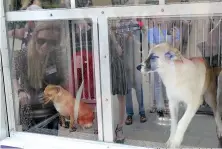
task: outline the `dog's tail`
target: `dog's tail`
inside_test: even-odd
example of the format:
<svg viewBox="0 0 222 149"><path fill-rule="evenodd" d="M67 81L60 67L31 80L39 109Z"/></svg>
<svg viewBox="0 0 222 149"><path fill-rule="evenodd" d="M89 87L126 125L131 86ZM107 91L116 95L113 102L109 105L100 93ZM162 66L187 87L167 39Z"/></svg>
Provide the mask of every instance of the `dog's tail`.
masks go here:
<svg viewBox="0 0 222 149"><path fill-rule="evenodd" d="M216 76L220 76L219 75L222 70L222 68L220 67L215 67L214 66L213 71Z"/></svg>

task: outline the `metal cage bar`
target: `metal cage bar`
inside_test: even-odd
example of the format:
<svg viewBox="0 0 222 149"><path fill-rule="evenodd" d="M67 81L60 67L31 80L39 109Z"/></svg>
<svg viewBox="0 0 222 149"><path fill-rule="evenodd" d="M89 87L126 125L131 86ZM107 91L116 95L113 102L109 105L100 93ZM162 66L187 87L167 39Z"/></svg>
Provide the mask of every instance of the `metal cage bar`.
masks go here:
<svg viewBox="0 0 222 149"><path fill-rule="evenodd" d="M96 93L96 97L97 101L98 101L97 108L97 120L99 120L98 125L98 131L99 135L98 137L101 142L103 139L103 133L102 126L103 128L102 115L102 108L98 106L101 106L101 102L99 101L98 100L101 100L100 81L100 76L99 63L99 59L98 57L99 53L95 53L94 51L99 52L98 45L98 33L97 20L95 16L93 19L94 22L92 23L93 27L92 33L95 38L94 40L93 38L93 52L92 54L96 57L93 62L94 64L94 66L93 66L96 70L96 74L94 74L95 78L96 78L95 82L95 86L96 90L94 92ZM10 74L10 70L9 70L10 66L11 65L7 64L9 61L8 57L8 53L6 55L6 52L8 52L8 46L7 44L4 45L5 49L0 48L2 53L3 51L4 59L3 63L4 67L4 71L7 71L7 68ZM15 121L14 112L15 111L11 110L9 111L10 120L9 118L10 129L10 133L12 133L16 130L14 124L15 126ZM13 87L9 86L12 84L8 82L7 81L11 81L10 78L11 78L10 75L11 74L7 75L6 86L7 85L9 85L8 88L8 92L10 92L12 88ZM8 106L12 106L13 107L13 98L8 96L6 101L11 103L7 103ZM4 33L4 35L1 34L1 37L7 37L5 33L6 33L6 29L2 30L2 33ZM4 39L4 43L7 43L7 38L1 38L2 40ZM2 22L6 23L5 22L5 20L4 20L0 22L3 24ZM78 19L73 18L74 21ZM75 47L75 42L73 43L74 47ZM71 88L73 87L69 86L71 90L73 89ZM48 19L42 19L45 20L50 20ZM56 19L58 18L54 19L52 20L58 20ZM10 95L12 96L13 94L11 93ZM9 109L13 109L14 108L9 108ZM5 19L5 18L6 17L2 18ZM10 116L11 113L12 116ZM69 57L68 59L70 60ZM31 20L33 20L32 18ZM75 33L74 31L73 33ZM75 38L74 39L75 41ZM82 44L81 45L82 47Z"/></svg>
<svg viewBox="0 0 222 149"><path fill-rule="evenodd" d="M76 8L76 0L70 0L71 6L71 8Z"/></svg>

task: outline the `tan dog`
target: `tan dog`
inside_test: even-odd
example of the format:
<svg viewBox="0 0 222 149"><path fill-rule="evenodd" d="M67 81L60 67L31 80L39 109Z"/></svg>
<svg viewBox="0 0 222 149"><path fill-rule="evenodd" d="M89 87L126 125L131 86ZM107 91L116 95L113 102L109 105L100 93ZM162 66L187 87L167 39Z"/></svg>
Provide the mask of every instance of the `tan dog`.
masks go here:
<svg viewBox="0 0 222 149"><path fill-rule="evenodd" d="M192 119L196 113L198 109L203 102L203 96L205 100L213 110L216 123L217 127L217 132L218 136L222 136L222 124L216 100L216 75L222 70L219 68L210 68L205 62L203 58L197 58L187 59L183 57L177 49L173 48L167 43L163 43L154 47L149 51L148 58L136 68L143 73L158 72L166 88L167 96L169 100L169 105L171 117L171 131L170 136L167 142L167 146L174 148L180 146L183 140L184 135ZM179 102L183 102L187 105L187 109L182 117L178 123L178 114ZM151 60L152 62L152 68L151 65Z"/></svg>
<svg viewBox="0 0 222 149"><path fill-rule="evenodd" d="M70 123L69 127L70 131L75 131L74 122L74 111L75 101L76 99L66 90L60 86L56 85L49 85L45 88L44 93L45 104L46 104L51 101L52 101L56 109L60 114L61 116L62 126L65 127L65 118L70 119ZM94 114L92 109L85 103L80 100L79 106L79 110L77 122L82 128L88 128L92 127L94 118Z"/></svg>

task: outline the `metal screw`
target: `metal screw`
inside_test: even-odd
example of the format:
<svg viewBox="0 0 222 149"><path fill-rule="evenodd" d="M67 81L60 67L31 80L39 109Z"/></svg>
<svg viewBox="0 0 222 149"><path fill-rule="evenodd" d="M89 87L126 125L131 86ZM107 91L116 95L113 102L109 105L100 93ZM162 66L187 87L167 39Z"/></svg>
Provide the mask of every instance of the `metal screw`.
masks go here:
<svg viewBox="0 0 222 149"><path fill-rule="evenodd" d="M54 15L50 14L51 17Z"/></svg>
<svg viewBox="0 0 222 149"><path fill-rule="evenodd" d="M100 12L103 14L104 14L104 11Z"/></svg>
<svg viewBox="0 0 222 149"><path fill-rule="evenodd" d="M108 99L105 100L108 101Z"/></svg>
<svg viewBox="0 0 222 149"><path fill-rule="evenodd" d="M106 56L103 57L106 58Z"/></svg>
<svg viewBox="0 0 222 149"><path fill-rule="evenodd" d="M164 12L164 9L162 7L161 12Z"/></svg>

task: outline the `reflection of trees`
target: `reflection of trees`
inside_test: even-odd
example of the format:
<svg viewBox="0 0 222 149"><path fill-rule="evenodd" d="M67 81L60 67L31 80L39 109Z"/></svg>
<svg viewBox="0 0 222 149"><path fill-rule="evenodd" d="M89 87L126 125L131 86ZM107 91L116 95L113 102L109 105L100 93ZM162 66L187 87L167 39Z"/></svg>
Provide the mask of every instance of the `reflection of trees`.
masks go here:
<svg viewBox="0 0 222 149"><path fill-rule="evenodd" d="M79 7L88 7L93 5L92 2L92 0L76 0L76 6Z"/></svg>
<svg viewBox="0 0 222 149"><path fill-rule="evenodd" d="M9 22L7 23L8 27L7 25L9 31L10 30L11 30L15 28L21 28L25 27L26 22L19 21L21 22ZM14 27L14 25L15 25L15 26Z"/></svg>
<svg viewBox="0 0 222 149"><path fill-rule="evenodd" d="M87 7L94 6L93 2L91 1L93 0L76 0L76 6L79 7ZM110 0L113 6L116 5L125 5L129 4L134 3L135 0ZM144 4L157 4L160 2L157 0L144 0ZM103 0L106 1L108 0Z"/></svg>
<svg viewBox="0 0 222 149"><path fill-rule="evenodd" d="M59 8L60 6L60 0L41 0L42 4L42 7L45 9L55 8ZM12 0L12 4L9 8L10 11L13 11L20 10L20 9L22 6L22 1L24 0Z"/></svg>
<svg viewBox="0 0 222 149"><path fill-rule="evenodd" d="M55 8L59 8L60 6L60 0L42 0L42 7L45 9Z"/></svg>
<svg viewBox="0 0 222 149"><path fill-rule="evenodd" d="M12 6L9 8L11 12L12 11L19 10L22 6L22 1L20 0L12 0Z"/></svg>
<svg viewBox="0 0 222 149"><path fill-rule="evenodd" d="M42 7L45 9L55 8L59 8L60 6L60 0L42 0ZM7 24L8 30L11 30L15 28L21 28L25 27L26 22L25 22L19 21L21 22L8 22ZM22 6L22 1L24 0L12 0L12 4L9 9L11 11L13 11L20 10Z"/></svg>
<svg viewBox="0 0 222 149"><path fill-rule="evenodd" d="M112 0L112 5L125 5L133 3L134 3L136 2L133 2L137 0ZM144 4L154 4L155 5L159 3L159 0L144 0Z"/></svg>

